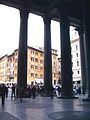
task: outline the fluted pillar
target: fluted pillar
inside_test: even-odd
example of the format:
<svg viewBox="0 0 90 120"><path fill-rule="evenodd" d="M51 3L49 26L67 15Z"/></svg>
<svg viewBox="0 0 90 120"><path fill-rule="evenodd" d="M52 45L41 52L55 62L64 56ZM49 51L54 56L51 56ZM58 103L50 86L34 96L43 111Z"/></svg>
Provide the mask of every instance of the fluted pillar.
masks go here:
<svg viewBox="0 0 90 120"><path fill-rule="evenodd" d="M51 88L52 90L52 62L51 47L51 31L50 27L51 23L51 19L47 17L46 17L42 20L44 20L44 83L45 95L47 96L51 96L51 90L52 92Z"/></svg>
<svg viewBox="0 0 90 120"><path fill-rule="evenodd" d="M81 65L81 69L82 83L82 93L85 94L87 90L87 81L86 68L85 55L85 44L84 33L83 35L84 32L82 27L80 26L81 27L77 27L76 30L77 30L79 35L80 49L80 53Z"/></svg>
<svg viewBox="0 0 90 120"><path fill-rule="evenodd" d="M62 88L61 97L64 98L72 98L73 96L73 88L72 73L72 68L71 53L71 47L70 42L69 27L70 27L69 24L68 16L67 15L63 9L62 10L60 14L60 25L61 41L61 72Z"/></svg>
<svg viewBox="0 0 90 120"><path fill-rule="evenodd" d="M90 101L90 13L89 15L90 11L90 2L87 0L83 0L83 24L84 28L85 40L85 45L86 51L85 55L86 61L86 69L87 77L88 91L88 97Z"/></svg>
<svg viewBox="0 0 90 120"><path fill-rule="evenodd" d="M27 33L28 19L28 15L29 13L25 10L20 10L20 30L19 41L18 56L18 68L17 79L17 83L19 87L21 87L26 88L27 82Z"/></svg>

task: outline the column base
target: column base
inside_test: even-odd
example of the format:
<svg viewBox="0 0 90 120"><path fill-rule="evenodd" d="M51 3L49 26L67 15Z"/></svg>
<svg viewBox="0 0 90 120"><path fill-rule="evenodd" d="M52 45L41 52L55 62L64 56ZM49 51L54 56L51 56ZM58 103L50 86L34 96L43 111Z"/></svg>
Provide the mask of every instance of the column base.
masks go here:
<svg viewBox="0 0 90 120"><path fill-rule="evenodd" d="M75 99L79 97L74 96L61 96L58 98L65 99Z"/></svg>
<svg viewBox="0 0 90 120"><path fill-rule="evenodd" d="M69 93L61 93L61 94L60 98L65 99L74 99L79 97L74 96L73 92Z"/></svg>
<svg viewBox="0 0 90 120"><path fill-rule="evenodd" d="M82 99L82 101L90 102L90 97L86 97L88 98Z"/></svg>

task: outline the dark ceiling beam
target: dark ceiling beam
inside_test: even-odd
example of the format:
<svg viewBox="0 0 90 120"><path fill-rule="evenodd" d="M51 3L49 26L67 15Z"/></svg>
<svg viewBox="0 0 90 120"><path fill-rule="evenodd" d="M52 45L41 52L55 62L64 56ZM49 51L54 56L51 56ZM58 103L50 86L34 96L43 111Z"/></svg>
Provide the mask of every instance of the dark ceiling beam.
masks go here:
<svg viewBox="0 0 90 120"><path fill-rule="evenodd" d="M47 9L48 10L52 10L56 5L56 3L57 5L60 0L55 0L51 3L50 3Z"/></svg>
<svg viewBox="0 0 90 120"><path fill-rule="evenodd" d="M14 0L13 1L12 3L12 0L1 0L1 4L11 7L18 9L20 8L20 3Z"/></svg>
<svg viewBox="0 0 90 120"><path fill-rule="evenodd" d="M56 6L59 2L61 0L54 0L54 1L50 3L46 10L46 12L45 16L47 16L51 18L53 18L55 15L55 13L56 15L58 11Z"/></svg>
<svg viewBox="0 0 90 120"><path fill-rule="evenodd" d="M80 20L76 18L69 17L70 25L74 27L78 27L82 25L82 24L81 20Z"/></svg>
<svg viewBox="0 0 90 120"><path fill-rule="evenodd" d="M26 2L23 0L24 1L20 0L12 0L14 1L10 0L1 0L1 4L6 5L10 7L12 7L20 10L21 9L26 9L30 12L31 6L32 4L31 5L31 0L27 0L27 2ZM27 4L28 1L30 4Z"/></svg>
<svg viewBox="0 0 90 120"><path fill-rule="evenodd" d="M73 25L73 23L77 24L81 22L79 22L80 18L82 21L81 9L80 11L81 6L80 5L80 1L83 1L81 0L44 0L46 1L42 0L0 0L0 3L11 7L16 8L20 10L21 9L26 9L30 12L41 16L44 17L51 17L51 19L55 20L60 21L60 10L58 9L62 9L62 5L63 3L66 4L66 7L69 7L70 11L69 12L70 20ZM41 1L42 3L42 4L40 3Z"/></svg>

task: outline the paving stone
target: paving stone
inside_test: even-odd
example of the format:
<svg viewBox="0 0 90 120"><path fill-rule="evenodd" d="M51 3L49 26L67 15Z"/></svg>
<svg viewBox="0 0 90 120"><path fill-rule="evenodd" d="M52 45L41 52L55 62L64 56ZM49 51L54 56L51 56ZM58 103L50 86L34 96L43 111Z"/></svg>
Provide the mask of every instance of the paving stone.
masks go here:
<svg viewBox="0 0 90 120"><path fill-rule="evenodd" d="M57 112L49 114L48 117L52 119L53 120L90 120L90 111L59 111L61 112Z"/></svg>
<svg viewBox="0 0 90 120"><path fill-rule="evenodd" d="M90 120L90 102L82 101L81 97L81 95L79 99L61 99L53 98L53 99L46 97L37 97L36 99L28 98L23 99L23 102L21 102L17 100L11 100L11 97L8 97L5 101L5 106L0 105L0 120ZM1 101L0 99L0 103L1 105Z"/></svg>
<svg viewBox="0 0 90 120"><path fill-rule="evenodd" d="M19 120L19 119L12 115L7 112L0 112L0 120Z"/></svg>

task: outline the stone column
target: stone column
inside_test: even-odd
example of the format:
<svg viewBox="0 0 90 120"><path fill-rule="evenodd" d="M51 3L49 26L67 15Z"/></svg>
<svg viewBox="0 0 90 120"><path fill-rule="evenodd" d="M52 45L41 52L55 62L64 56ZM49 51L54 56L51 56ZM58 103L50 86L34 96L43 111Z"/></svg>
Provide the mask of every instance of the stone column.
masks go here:
<svg viewBox="0 0 90 120"><path fill-rule="evenodd" d="M18 56L18 68L17 79L17 83L19 87L27 88L26 87L27 83L27 33L28 19L28 15L29 13L25 10L20 10L20 32L19 41Z"/></svg>
<svg viewBox="0 0 90 120"><path fill-rule="evenodd" d="M84 27L85 41L85 45L86 51L85 55L86 61L86 69L87 77L88 91L88 97L90 100L90 4L88 0L83 0L83 23Z"/></svg>
<svg viewBox="0 0 90 120"><path fill-rule="evenodd" d="M52 89L51 91L52 87L52 61L51 46L51 28L50 30L51 19L46 17L42 20L44 20L44 83L45 95L47 96L51 96L51 93Z"/></svg>
<svg viewBox="0 0 90 120"><path fill-rule="evenodd" d="M82 91L83 95L86 93L87 89L87 80L86 69L85 56L85 41L83 32L83 28L81 27L77 27L76 30L77 30L79 35L80 49L80 53L81 65L81 69L82 83Z"/></svg>
<svg viewBox="0 0 90 120"><path fill-rule="evenodd" d="M63 12L63 8L60 13L60 25L61 41L61 72L62 88L61 97L64 98L72 98L73 96L73 88L72 73L72 68L71 53L71 47L70 40L69 29L70 25L69 27L69 22L68 18L67 13L66 14L64 10Z"/></svg>

